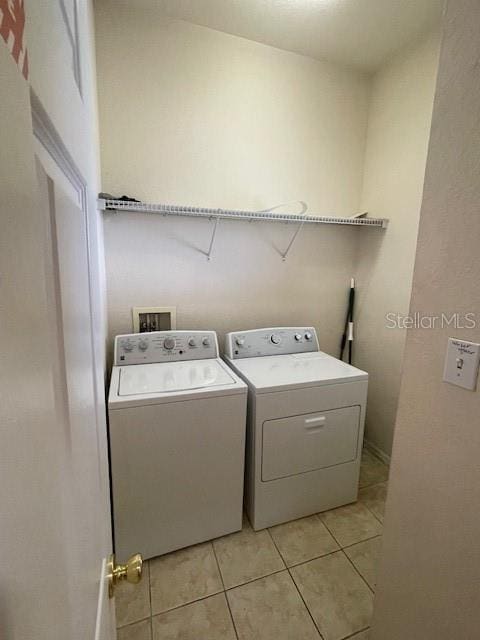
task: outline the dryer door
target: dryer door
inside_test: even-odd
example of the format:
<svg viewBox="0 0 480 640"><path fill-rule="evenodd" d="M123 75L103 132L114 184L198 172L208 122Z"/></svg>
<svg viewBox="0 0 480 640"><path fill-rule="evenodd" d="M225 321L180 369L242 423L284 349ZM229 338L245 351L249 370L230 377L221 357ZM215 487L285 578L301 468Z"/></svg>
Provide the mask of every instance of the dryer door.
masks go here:
<svg viewBox="0 0 480 640"><path fill-rule="evenodd" d="M265 421L263 425L262 469L262 481L269 481L341 464L355 460L357 456L360 413L360 405L321 412Z"/></svg>

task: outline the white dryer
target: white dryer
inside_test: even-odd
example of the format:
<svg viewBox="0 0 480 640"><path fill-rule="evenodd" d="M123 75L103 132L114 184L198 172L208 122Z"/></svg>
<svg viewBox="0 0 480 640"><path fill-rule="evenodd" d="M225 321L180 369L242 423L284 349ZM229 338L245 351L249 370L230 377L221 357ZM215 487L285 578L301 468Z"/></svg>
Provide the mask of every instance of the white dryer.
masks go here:
<svg viewBox="0 0 480 640"><path fill-rule="evenodd" d="M109 396L109 432L115 551L122 560L137 551L148 558L242 529L245 429L247 394L247 385L219 358L217 338L214 331L168 331L116 336Z"/></svg>
<svg viewBox="0 0 480 640"><path fill-rule="evenodd" d="M315 329L302 327L262 329L231 333L226 336L226 362L249 384L246 459L246 507L253 529L260 529L353 502L357 497L367 394L368 374L320 351Z"/></svg>

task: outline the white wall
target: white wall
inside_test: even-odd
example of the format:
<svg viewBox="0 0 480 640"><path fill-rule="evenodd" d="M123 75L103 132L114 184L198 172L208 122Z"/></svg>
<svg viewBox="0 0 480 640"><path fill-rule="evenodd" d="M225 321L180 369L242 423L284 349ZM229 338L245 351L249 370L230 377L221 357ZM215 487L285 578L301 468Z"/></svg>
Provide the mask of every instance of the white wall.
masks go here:
<svg viewBox="0 0 480 640"><path fill-rule="evenodd" d="M102 154L102 178L104 190L116 192L130 191L141 198L157 201L231 208L257 209L291 200L306 199L313 212L338 215L351 215L357 211L362 175L368 93L367 79L361 74L189 23L165 19L154 10L130 12L116 6L114 13L103 2L97 9L97 38Z"/></svg>
<svg viewBox="0 0 480 640"><path fill-rule="evenodd" d="M218 331L220 336L230 330L263 326L313 324L318 328L322 348L336 353L342 330L346 299L346 290L351 272L356 229L342 229L341 233L331 227L307 229L299 239L287 261L282 261L277 249L285 249L294 227L261 223L230 222L220 223L212 261L208 262L199 249L206 250L210 241L211 223L203 220L168 220L145 215L117 217L113 214L105 220L108 292L109 332L111 336L131 330L131 306L177 305L177 328L210 328Z"/></svg>
<svg viewBox="0 0 480 640"><path fill-rule="evenodd" d="M361 192L368 102L369 80L362 74L201 27L160 17L153 8L146 12L99 4L96 17L103 190L117 194L126 193L145 200L217 207L260 209L291 200L306 199L312 212L342 216L356 214ZM319 329L322 348L336 353L343 325L347 288L352 271L355 239L362 229L316 227L302 232L287 262L282 263L278 250L285 250L294 229L283 225L221 222L212 262L208 263L197 249L207 249L211 225L205 221L122 214L108 216L105 225L110 336L131 330L130 307L138 305L178 305L178 328L203 327L222 331L266 325L314 323Z"/></svg>
<svg viewBox="0 0 480 640"><path fill-rule="evenodd" d="M408 311L419 217L440 43L440 34L434 33L415 46L391 59L374 77L369 114L368 131L361 209L369 212L371 216L385 217L390 220L387 232L380 235L367 229L359 235L356 271L358 290L356 322L355 363L370 373L366 439L384 453L390 454L397 408L406 330L387 328L386 315L393 312L406 315Z"/></svg>
<svg viewBox="0 0 480 640"><path fill-rule="evenodd" d="M477 0L449 0L447 8L424 190L410 310L432 313L476 313L477 327L472 330L453 329L417 330L408 331L383 542L383 564L378 581L372 640L473 640L479 637L480 621L479 567L480 493L480 390L472 392L442 382L444 356L448 336L480 342L479 258L480 146L479 108L480 100L480 5Z"/></svg>

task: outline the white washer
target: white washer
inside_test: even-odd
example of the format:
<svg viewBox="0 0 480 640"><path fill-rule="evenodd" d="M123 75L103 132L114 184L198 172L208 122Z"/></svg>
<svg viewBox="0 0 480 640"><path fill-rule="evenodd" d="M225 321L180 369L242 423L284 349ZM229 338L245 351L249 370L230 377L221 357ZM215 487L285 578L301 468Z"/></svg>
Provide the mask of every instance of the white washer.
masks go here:
<svg viewBox="0 0 480 640"><path fill-rule="evenodd" d="M315 329L311 327L295 328L273 328L230 333L226 338L226 361L247 383L249 387L246 458L246 507L253 529L260 529L353 502L357 497L367 394L368 374L320 351Z"/></svg>
<svg viewBox="0 0 480 640"><path fill-rule="evenodd" d="M148 558L242 529L245 430L247 387L219 357L216 333L211 331L168 331L116 336L115 353L109 393L109 431L115 550L121 560L138 551Z"/></svg>

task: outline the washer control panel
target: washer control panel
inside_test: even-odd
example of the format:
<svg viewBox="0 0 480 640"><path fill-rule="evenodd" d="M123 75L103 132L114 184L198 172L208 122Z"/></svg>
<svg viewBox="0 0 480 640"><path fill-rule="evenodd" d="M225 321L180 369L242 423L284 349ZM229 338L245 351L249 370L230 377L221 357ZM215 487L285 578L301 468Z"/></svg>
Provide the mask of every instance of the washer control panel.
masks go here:
<svg viewBox="0 0 480 640"><path fill-rule="evenodd" d="M116 336L114 347L114 365L122 365L145 364L164 362L218 358L219 354L217 337L215 331L161 331L155 332L128 334Z"/></svg>
<svg viewBox="0 0 480 640"><path fill-rule="evenodd" d="M226 356L232 359L265 356L294 354L319 351L319 346L316 331L313 327L282 327L278 328L271 328L250 330L242 332L233 332L226 335Z"/></svg>

